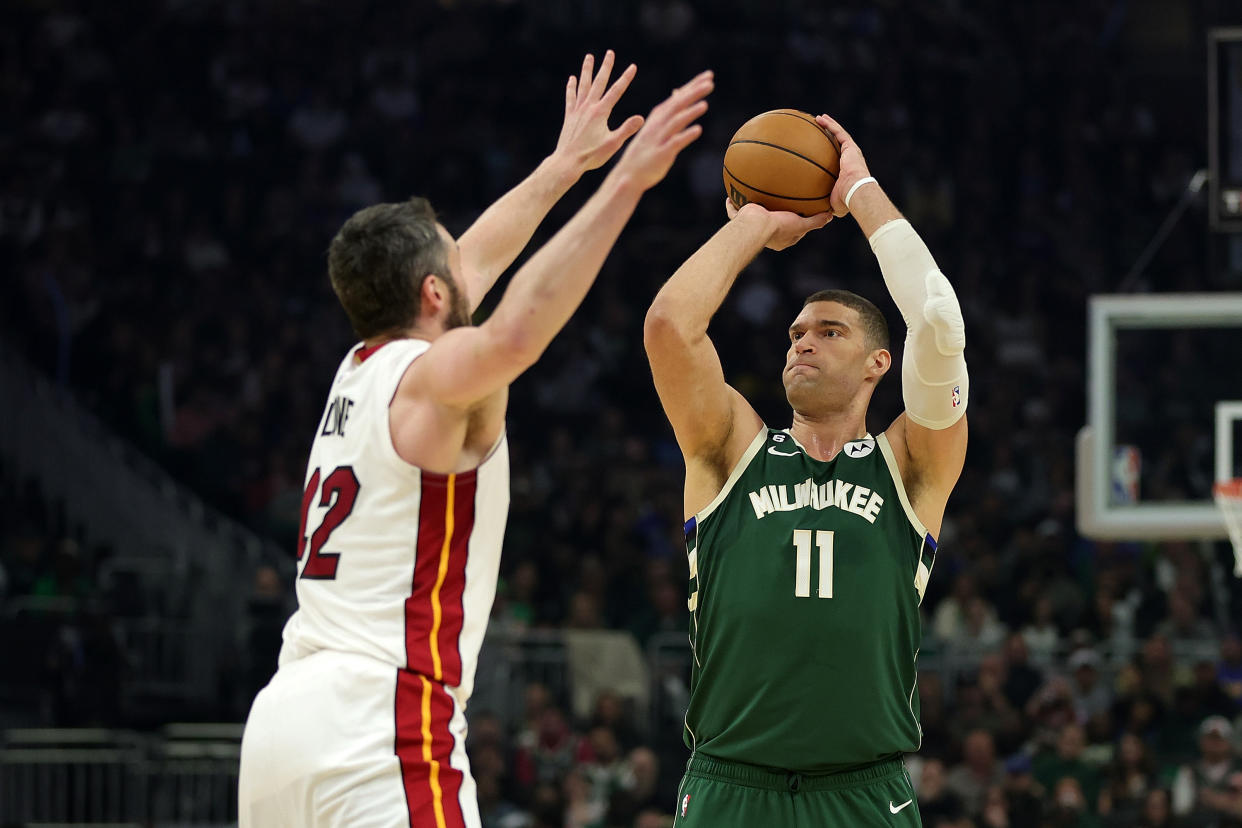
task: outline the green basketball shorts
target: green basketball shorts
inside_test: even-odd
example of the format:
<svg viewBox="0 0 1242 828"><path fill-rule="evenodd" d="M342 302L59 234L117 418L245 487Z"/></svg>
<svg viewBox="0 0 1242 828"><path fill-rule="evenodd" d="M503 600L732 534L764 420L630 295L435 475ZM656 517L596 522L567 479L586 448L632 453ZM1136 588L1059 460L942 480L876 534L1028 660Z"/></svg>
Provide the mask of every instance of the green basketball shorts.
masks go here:
<svg viewBox="0 0 1242 828"><path fill-rule="evenodd" d="M697 754L691 757L679 789L674 828L848 828L883 827L918 828L922 825L910 778L900 757L859 769L825 774L802 774L716 760Z"/></svg>

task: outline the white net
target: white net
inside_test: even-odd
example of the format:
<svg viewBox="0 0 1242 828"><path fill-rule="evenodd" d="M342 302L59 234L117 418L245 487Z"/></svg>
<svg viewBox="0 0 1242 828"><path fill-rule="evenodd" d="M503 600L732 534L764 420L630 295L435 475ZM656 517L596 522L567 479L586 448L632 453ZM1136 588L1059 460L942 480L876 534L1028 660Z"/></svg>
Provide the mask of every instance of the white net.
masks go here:
<svg viewBox="0 0 1242 828"><path fill-rule="evenodd" d="M1235 564L1234 575L1242 579L1242 477L1230 480L1216 483L1213 490L1215 502L1223 515L1234 551Z"/></svg>

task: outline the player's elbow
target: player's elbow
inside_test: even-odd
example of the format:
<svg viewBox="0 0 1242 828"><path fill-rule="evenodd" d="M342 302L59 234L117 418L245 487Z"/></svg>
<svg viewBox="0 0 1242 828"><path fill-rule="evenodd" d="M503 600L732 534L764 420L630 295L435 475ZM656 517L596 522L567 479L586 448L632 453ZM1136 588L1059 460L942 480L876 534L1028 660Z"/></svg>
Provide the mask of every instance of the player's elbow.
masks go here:
<svg viewBox="0 0 1242 828"><path fill-rule="evenodd" d="M498 316L480 326L486 337L486 347L490 354L489 358L497 364L508 367L515 376L533 366L541 356L549 343L528 325L522 325L521 321Z"/></svg>
<svg viewBox="0 0 1242 828"><path fill-rule="evenodd" d="M658 300L648 309L644 322L644 346L648 353L668 347L677 347L686 345L693 338L692 333L672 308Z"/></svg>

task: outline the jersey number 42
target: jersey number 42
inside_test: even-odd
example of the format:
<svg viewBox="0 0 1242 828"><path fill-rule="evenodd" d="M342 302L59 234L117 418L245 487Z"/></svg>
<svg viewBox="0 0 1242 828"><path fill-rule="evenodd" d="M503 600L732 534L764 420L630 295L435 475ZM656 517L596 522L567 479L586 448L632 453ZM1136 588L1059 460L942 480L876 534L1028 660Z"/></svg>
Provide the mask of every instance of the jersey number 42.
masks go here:
<svg viewBox="0 0 1242 828"><path fill-rule="evenodd" d="M339 466L323 479L322 491L320 487L320 468L315 468L302 497L297 557L300 562L306 552L309 556L301 572L300 578L315 580L331 580L336 578L340 553L323 551L332 534L352 512L360 487L352 466ZM308 515L316 494L320 494L318 506L328 508L319 526L308 538L306 534Z"/></svg>

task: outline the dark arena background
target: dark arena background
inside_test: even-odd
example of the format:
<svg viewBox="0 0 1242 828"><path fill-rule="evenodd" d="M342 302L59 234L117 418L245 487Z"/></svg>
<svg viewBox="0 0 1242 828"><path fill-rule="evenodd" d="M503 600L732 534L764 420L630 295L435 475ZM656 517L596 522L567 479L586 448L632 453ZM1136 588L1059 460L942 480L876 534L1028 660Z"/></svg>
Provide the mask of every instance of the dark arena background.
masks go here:
<svg viewBox="0 0 1242 828"><path fill-rule="evenodd" d="M655 396L641 343L644 312L664 279L725 220L721 162L729 137L751 115L782 106L832 114L856 136L874 173L927 241L965 308L972 387L970 455L949 509L926 601L919 669L924 747L907 759L925 825L958 827L1242 826L1242 596L1212 482L1242 475L1242 308L1242 32L1242 9L1224 0L821 2L814 0L461 0L353 3L288 0L7 0L0 12L0 826L204 826L236 823L239 741L250 702L274 671L284 621L293 609L294 554L307 453L337 364L354 340L326 279L326 245L350 213L373 202L427 195L455 235L554 149L566 80L588 51L640 67L612 122L648 109L700 68L717 72L704 133L639 207L582 308L511 394L512 503L499 588L469 710L469 751L486 828L668 828L687 751L681 740L690 662L680 456ZM776 427L790 422L779 379L789 322L811 291L840 286L868 295L903 329L866 243L847 217L787 252L763 254L744 274L711 329L729 378ZM527 254L561 225L603 176L590 173L546 219ZM890 377L872 404L873 433L900 411L900 381Z"/></svg>

